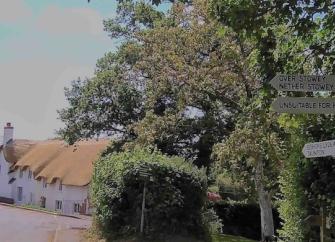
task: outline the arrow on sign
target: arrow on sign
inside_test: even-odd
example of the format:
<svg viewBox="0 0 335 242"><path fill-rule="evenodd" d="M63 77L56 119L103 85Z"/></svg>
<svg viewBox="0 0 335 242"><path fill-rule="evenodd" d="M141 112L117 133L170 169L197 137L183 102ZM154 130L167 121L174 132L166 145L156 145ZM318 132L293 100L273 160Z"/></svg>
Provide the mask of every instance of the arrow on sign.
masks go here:
<svg viewBox="0 0 335 242"><path fill-rule="evenodd" d="M272 103L272 107L276 112L283 113L302 114L300 113L322 114L328 114L335 113L335 98L301 98L283 97L279 97Z"/></svg>
<svg viewBox="0 0 335 242"><path fill-rule="evenodd" d="M302 91L307 92L328 91L335 91L335 75L320 76L314 75L287 75L279 74L271 80L270 83L274 88L280 91Z"/></svg>
<svg viewBox="0 0 335 242"><path fill-rule="evenodd" d="M335 140L327 140L329 141L318 142L305 144L305 145L302 152L306 158L314 158L319 157L334 156L335 154Z"/></svg>

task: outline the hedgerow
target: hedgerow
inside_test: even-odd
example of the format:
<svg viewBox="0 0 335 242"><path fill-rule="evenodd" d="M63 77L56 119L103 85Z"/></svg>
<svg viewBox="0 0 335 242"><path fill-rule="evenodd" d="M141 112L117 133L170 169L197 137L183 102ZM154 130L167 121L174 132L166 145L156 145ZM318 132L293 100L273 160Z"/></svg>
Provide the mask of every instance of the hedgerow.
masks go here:
<svg viewBox="0 0 335 242"><path fill-rule="evenodd" d="M191 234L200 237L207 232L203 214L205 210L207 183L206 174L204 169L199 169L190 163L178 157L169 157L164 155L157 151L152 151L140 149L134 149L133 151L129 151L107 155L99 159L95 164L94 172L91 187L92 200L96 209L95 216L96 221L103 232L106 238L117 237L121 237L126 235L139 233L141 216L141 209L144 183L146 183L147 190L146 197L145 224L145 232L146 236L151 237L163 236L167 234L179 234L184 235ZM140 170L145 168L150 176L146 178L140 175Z"/></svg>
<svg viewBox="0 0 335 242"><path fill-rule="evenodd" d="M301 153L302 147L305 142L304 140L294 135L291 138L293 144L290 150L290 154L284 163L285 169L282 170L279 180L281 194L281 198L278 202L279 206L278 211L279 209L280 216L283 221L283 226L278 232L284 241L293 241L298 242L305 241L307 233L306 226L302 221L307 216L306 197L302 183L304 170L304 163L306 162Z"/></svg>

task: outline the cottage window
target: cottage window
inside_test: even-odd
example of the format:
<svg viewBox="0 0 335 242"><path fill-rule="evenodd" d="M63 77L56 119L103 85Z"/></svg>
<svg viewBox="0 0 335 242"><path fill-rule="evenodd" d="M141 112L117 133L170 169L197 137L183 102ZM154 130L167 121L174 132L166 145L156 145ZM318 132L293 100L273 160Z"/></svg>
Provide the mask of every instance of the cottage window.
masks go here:
<svg viewBox="0 0 335 242"><path fill-rule="evenodd" d="M1 164L0 166L0 175L1 173Z"/></svg>
<svg viewBox="0 0 335 242"><path fill-rule="evenodd" d="M43 187L46 188L47 188L47 180L45 179L43 179Z"/></svg>
<svg viewBox="0 0 335 242"><path fill-rule="evenodd" d="M56 202L55 206L56 210L62 210L62 201L58 200L56 200Z"/></svg>
<svg viewBox="0 0 335 242"><path fill-rule="evenodd" d="M23 176L23 170L21 168L19 172L19 177L22 178Z"/></svg>
<svg viewBox="0 0 335 242"><path fill-rule="evenodd" d="M21 202L23 197L23 188L21 187L17 187L17 200Z"/></svg>
<svg viewBox="0 0 335 242"><path fill-rule="evenodd" d="M33 171L29 170L28 175L28 179L31 179L32 177L32 172Z"/></svg>
<svg viewBox="0 0 335 242"><path fill-rule="evenodd" d="M62 182L60 180L59 187L59 191L62 191Z"/></svg>
<svg viewBox="0 0 335 242"><path fill-rule="evenodd" d="M33 204L34 199L34 195L31 191L30 196L30 204Z"/></svg>
<svg viewBox="0 0 335 242"><path fill-rule="evenodd" d="M44 197L42 196L40 200L40 206L43 208L47 207L46 206L46 197Z"/></svg>
<svg viewBox="0 0 335 242"><path fill-rule="evenodd" d="M80 211L80 204L78 203L74 203L74 211L75 213L79 213Z"/></svg>

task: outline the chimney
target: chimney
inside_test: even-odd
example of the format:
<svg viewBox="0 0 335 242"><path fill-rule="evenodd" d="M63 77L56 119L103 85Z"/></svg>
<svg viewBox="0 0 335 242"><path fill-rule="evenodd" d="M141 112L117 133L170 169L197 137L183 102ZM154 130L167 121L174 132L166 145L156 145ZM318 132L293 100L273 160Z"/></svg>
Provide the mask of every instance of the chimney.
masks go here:
<svg viewBox="0 0 335 242"><path fill-rule="evenodd" d="M8 122L4 128L3 144L6 145L8 141L12 140L13 138L13 136L14 128L12 127L10 122Z"/></svg>

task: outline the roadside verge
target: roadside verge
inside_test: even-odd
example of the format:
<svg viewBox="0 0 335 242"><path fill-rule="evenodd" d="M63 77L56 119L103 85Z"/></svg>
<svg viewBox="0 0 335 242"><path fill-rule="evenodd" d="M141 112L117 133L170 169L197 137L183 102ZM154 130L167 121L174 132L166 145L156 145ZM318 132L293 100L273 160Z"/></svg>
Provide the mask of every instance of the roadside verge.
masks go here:
<svg viewBox="0 0 335 242"><path fill-rule="evenodd" d="M68 217L78 219L82 219L81 217L73 215L62 214L58 212L55 212L41 209L35 208L24 206L17 205L13 204L9 204L0 202L0 205L16 208L27 210L43 213L52 215L59 216Z"/></svg>

